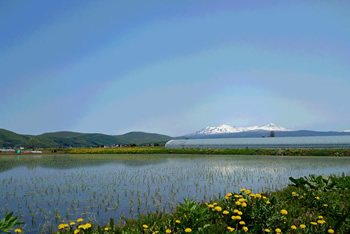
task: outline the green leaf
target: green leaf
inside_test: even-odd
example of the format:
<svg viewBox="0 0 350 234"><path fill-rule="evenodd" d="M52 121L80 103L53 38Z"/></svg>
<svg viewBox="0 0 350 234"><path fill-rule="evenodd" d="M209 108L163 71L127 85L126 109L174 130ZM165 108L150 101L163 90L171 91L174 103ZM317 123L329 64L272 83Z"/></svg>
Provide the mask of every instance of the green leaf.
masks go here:
<svg viewBox="0 0 350 234"><path fill-rule="evenodd" d="M14 212L9 213L5 218L5 220L9 220L11 217L13 213Z"/></svg>

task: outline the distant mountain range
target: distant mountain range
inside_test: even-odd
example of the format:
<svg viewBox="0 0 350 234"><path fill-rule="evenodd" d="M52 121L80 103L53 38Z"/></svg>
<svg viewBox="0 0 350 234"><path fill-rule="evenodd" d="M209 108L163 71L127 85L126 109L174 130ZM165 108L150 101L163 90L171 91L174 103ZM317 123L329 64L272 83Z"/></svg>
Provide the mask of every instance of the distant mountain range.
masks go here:
<svg viewBox="0 0 350 234"><path fill-rule="evenodd" d="M278 125L273 123L268 123L270 124L264 125L245 127L240 127L227 125L223 124L216 127L212 127L208 126L194 133L186 135L181 138L190 138L194 139L199 138L228 138L251 137L269 137L272 130L276 137L304 136L322 136L345 135L350 135L350 130L346 130L341 132L333 131L328 131L326 132L322 131L300 130L295 131Z"/></svg>
<svg viewBox="0 0 350 234"><path fill-rule="evenodd" d="M104 145L133 145L131 144L139 145L152 144L156 143L160 144L164 144L172 138L169 136L158 134L153 133L137 132L131 132L121 135L114 136L96 133L84 133L64 131L58 132L46 133L39 135L23 135L12 132L4 129L0 129L0 147L12 147L16 146L31 147L53 148L76 147L94 147Z"/></svg>
<svg viewBox="0 0 350 234"><path fill-rule="evenodd" d="M24 135L15 133L4 129L0 129L0 147L12 147L17 146L43 148L55 148L78 147L92 147L114 145L136 145L157 144L164 145L165 143L173 138L169 136L154 133L136 132L131 132L121 135L109 135L97 133L84 133L65 131L46 133L39 135ZM288 129L273 123L264 125L245 127L241 127L226 125L222 125L215 127L206 127L194 133L175 138L188 138L192 139L203 138L229 138L252 137L269 137L271 131L274 131L275 137L306 136L325 136L346 135L350 135L350 130L346 130L341 132L333 131L321 132L323 131L299 130L295 131L295 130Z"/></svg>

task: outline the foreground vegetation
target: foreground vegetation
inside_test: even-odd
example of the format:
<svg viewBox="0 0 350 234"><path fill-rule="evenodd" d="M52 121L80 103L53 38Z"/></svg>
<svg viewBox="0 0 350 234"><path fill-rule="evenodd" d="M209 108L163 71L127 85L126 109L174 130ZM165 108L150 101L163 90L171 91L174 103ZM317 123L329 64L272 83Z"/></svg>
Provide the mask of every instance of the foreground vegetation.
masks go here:
<svg viewBox="0 0 350 234"><path fill-rule="evenodd" d="M60 233L90 233L94 231L100 233L184 233L188 232L199 233L288 233L350 233L350 196L349 192L350 184L350 176L341 177L316 176L312 175L307 178L292 179L293 184L283 190L268 194L261 193L253 194L250 190L242 188L238 193L228 193L224 198L204 203L199 203L186 199L183 204L178 205L175 212L171 214L158 213L145 215L136 220L124 219L125 224L120 223L115 226L112 218L108 226L94 226L90 224L70 225L61 225Z"/></svg>
<svg viewBox="0 0 350 234"><path fill-rule="evenodd" d="M276 192L263 194L263 192L255 194L244 188L235 193L229 193L223 198L206 202L198 203L191 200L186 200L177 206L175 212L168 214L160 212L141 216L137 219L129 219L123 218L123 222L115 224L111 217L109 224L105 226L95 225L80 218L75 222L63 223L58 226L58 233L191 233L307 233L350 233L350 227L350 176L333 177L309 175L311 176L297 179L289 178L293 183L284 189Z"/></svg>
<svg viewBox="0 0 350 234"><path fill-rule="evenodd" d="M201 154L224 155L269 155L302 156L350 156L350 149L167 149L161 145L157 147L131 147L109 148L75 148L55 149L51 149L51 152L60 152L74 154Z"/></svg>

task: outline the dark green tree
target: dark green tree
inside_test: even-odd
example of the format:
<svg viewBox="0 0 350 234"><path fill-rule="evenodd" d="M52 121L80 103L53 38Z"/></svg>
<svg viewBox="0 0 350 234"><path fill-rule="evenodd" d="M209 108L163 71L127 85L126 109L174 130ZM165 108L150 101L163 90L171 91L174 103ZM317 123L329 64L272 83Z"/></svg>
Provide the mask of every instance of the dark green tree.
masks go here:
<svg viewBox="0 0 350 234"><path fill-rule="evenodd" d="M270 137L275 137L275 132L274 131L270 131Z"/></svg>

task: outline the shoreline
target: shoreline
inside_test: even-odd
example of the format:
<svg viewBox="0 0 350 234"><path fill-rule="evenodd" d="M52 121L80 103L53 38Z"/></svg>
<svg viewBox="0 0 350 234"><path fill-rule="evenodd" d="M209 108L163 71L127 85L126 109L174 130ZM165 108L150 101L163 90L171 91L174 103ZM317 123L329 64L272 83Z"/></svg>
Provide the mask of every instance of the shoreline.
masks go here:
<svg viewBox="0 0 350 234"><path fill-rule="evenodd" d="M167 149L164 147L160 146L158 147L134 147L112 148L71 148L49 149L38 149L35 151L41 151L41 153L35 152L28 150L22 150L21 153L17 153L9 151L4 152L0 152L0 155L14 155L59 154L188 154L211 155L238 155L283 156L318 156L341 157L350 157L350 149Z"/></svg>

